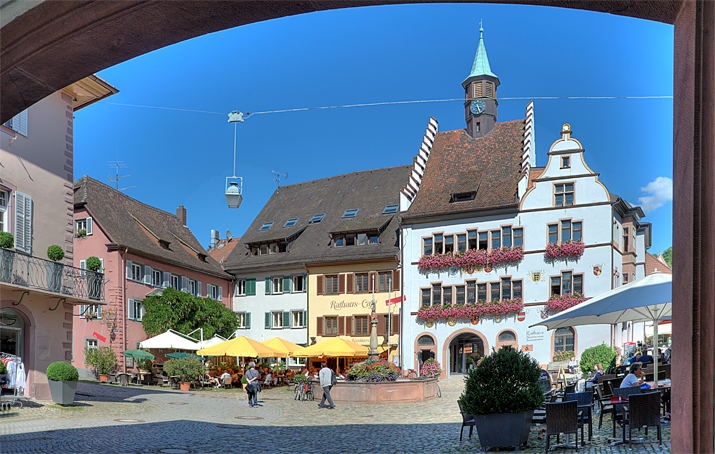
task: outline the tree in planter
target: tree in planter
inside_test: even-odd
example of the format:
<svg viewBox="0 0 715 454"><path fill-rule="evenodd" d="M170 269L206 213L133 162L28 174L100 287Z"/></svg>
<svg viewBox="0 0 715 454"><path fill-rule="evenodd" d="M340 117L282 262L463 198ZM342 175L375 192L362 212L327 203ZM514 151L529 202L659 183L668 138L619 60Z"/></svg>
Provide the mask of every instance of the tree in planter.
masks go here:
<svg viewBox="0 0 715 454"><path fill-rule="evenodd" d="M465 388L458 401L462 409L465 413L474 415L482 448L498 446L514 446L518 448L527 441L533 413L544 401L543 392L538 382L542 370L537 361L524 352L519 352L507 345L483 359L475 368L470 370L465 381Z"/></svg>
<svg viewBox="0 0 715 454"><path fill-rule="evenodd" d="M106 375L115 370L118 364L115 352L109 347L103 347L95 348L85 347L84 351L85 357L85 364L93 367L95 371L95 375Z"/></svg>
<svg viewBox="0 0 715 454"><path fill-rule="evenodd" d="M604 370L616 366L617 348L608 346L604 344L601 344L596 346L585 349L581 355L580 368L583 373L589 374L595 372L594 366L596 363L600 363Z"/></svg>
<svg viewBox="0 0 715 454"><path fill-rule="evenodd" d="M14 258L14 252L10 250L14 247L14 239L13 235L7 232L0 232L0 249L0 260L0 281L7 282L11 282Z"/></svg>
<svg viewBox="0 0 715 454"><path fill-rule="evenodd" d="M87 275L88 297L92 299L100 299L101 295L101 291L102 273L99 271L102 265L100 259L92 255L91 257L87 258L85 266L90 271Z"/></svg>
<svg viewBox="0 0 715 454"><path fill-rule="evenodd" d="M52 399L54 402L63 405L67 405L73 402L79 376L77 369L69 363L63 362L54 362L47 367L46 374L48 380L49 380Z"/></svg>
<svg viewBox="0 0 715 454"><path fill-rule="evenodd" d="M197 379L201 375L203 376L206 372L205 366L199 360L189 357L178 359L170 359L164 364L163 368L169 376L179 376L179 381L185 383L190 383Z"/></svg>
<svg viewBox="0 0 715 454"><path fill-rule="evenodd" d="M47 278L47 286L50 291L59 292L62 287L62 277L64 265L58 262L63 259L65 254L64 250L58 245L48 246L47 253L48 258L54 262L46 262Z"/></svg>
<svg viewBox="0 0 715 454"><path fill-rule="evenodd" d="M227 338L231 336L238 327L238 321L235 312L222 304L209 298L199 298L169 287L163 290L161 295L156 295L146 298L143 303L145 311L142 321L143 328L147 335L151 336L160 334L170 329L186 334L199 328L203 328L203 334L205 339L217 334Z"/></svg>

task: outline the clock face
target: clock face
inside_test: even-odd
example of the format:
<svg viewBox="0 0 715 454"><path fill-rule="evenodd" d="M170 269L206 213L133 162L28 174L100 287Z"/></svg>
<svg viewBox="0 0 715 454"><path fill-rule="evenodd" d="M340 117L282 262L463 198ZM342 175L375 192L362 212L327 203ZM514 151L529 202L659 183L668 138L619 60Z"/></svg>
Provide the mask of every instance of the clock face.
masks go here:
<svg viewBox="0 0 715 454"><path fill-rule="evenodd" d="M470 109L471 112L476 115L480 114L484 112L486 106L484 101L482 100L477 100L471 104Z"/></svg>

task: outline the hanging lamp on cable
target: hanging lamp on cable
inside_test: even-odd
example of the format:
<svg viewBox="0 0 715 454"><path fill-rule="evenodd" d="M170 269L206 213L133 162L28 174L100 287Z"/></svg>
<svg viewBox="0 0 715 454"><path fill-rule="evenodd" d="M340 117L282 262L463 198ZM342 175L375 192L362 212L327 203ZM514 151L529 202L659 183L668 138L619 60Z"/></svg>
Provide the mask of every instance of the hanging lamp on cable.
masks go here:
<svg viewBox="0 0 715 454"><path fill-rule="evenodd" d="M236 159L236 133L237 122L244 122L244 113L238 111L234 111L228 114L228 123L234 123L234 156L233 175L226 178L226 183L225 196L229 208L239 208L242 201L242 177L238 177L235 175ZM245 114L250 116L250 113Z"/></svg>

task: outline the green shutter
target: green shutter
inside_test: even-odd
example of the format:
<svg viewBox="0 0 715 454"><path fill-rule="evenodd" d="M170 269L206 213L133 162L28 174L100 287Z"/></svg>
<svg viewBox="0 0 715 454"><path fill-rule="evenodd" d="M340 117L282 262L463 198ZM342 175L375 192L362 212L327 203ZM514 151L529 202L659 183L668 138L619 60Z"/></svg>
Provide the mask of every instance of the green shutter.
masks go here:
<svg viewBox="0 0 715 454"><path fill-rule="evenodd" d="M271 314L270 312L266 312L265 315L265 327L266 329L270 329L271 327Z"/></svg>
<svg viewBox="0 0 715 454"><path fill-rule="evenodd" d="M306 327L307 327L307 311L303 311L303 326Z"/></svg>
<svg viewBox="0 0 715 454"><path fill-rule="evenodd" d="M256 280L254 279L250 279L246 281L246 295L250 295L252 296L256 295Z"/></svg>
<svg viewBox="0 0 715 454"><path fill-rule="evenodd" d="M308 286L307 274L303 274L303 292L307 292L307 284ZM307 320L306 323L305 321L306 325L307 325Z"/></svg>
<svg viewBox="0 0 715 454"><path fill-rule="evenodd" d="M289 276L284 276L283 279L283 292L286 293L290 293L291 291L291 277Z"/></svg>
<svg viewBox="0 0 715 454"><path fill-rule="evenodd" d="M266 277L265 280L265 295L270 295L271 293L271 287L272 281L270 277Z"/></svg>
<svg viewBox="0 0 715 454"><path fill-rule="evenodd" d="M251 327L251 313L246 313L245 316L245 327L246 329L250 329Z"/></svg>
<svg viewBox="0 0 715 454"><path fill-rule="evenodd" d="M282 313L282 327L285 329L290 328L290 316L292 314L288 311Z"/></svg>

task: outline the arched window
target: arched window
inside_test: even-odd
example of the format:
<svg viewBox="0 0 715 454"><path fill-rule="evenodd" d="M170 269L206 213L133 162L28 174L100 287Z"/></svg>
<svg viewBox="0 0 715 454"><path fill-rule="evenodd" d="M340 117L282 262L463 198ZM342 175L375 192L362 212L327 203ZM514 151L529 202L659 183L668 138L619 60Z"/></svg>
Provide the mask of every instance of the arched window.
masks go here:
<svg viewBox="0 0 715 454"><path fill-rule="evenodd" d="M572 327L566 328L560 328L556 330L554 337L554 352L559 351L575 351L575 333Z"/></svg>
<svg viewBox="0 0 715 454"><path fill-rule="evenodd" d="M498 337L498 341L501 342L515 342L516 340L516 336L514 332L512 331L505 331L501 333L500 333Z"/></svg>
<svg viewBox="0 0 715 454"><path fill-rule="evenodd" d="M418 339L418 345L424 346L423 345L429 346L434 345L435 345L434 341L430 336L424 335Z"/></svg>

